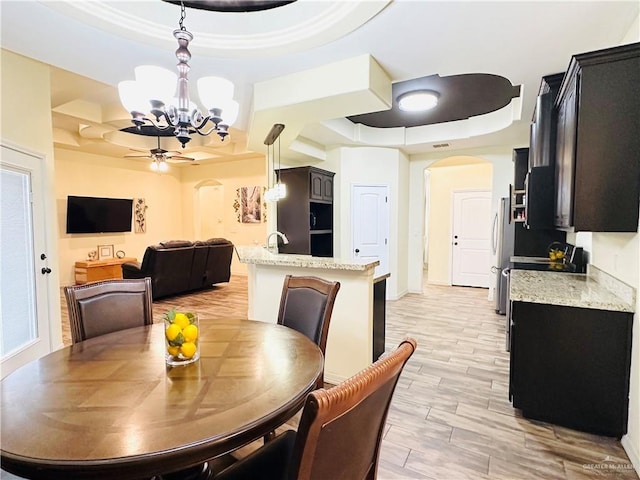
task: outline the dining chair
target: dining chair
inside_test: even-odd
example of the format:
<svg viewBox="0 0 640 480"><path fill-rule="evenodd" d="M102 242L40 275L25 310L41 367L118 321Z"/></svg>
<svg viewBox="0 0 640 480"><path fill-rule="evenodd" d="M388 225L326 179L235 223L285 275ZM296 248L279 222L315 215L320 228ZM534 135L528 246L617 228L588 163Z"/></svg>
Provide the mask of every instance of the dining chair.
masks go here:
<svg viewBox="0 0 640 480"><path fill-rule="evenodd" d="M393 352L383 356L370 366L335 387L313 391L307 396L297 433L290 429L215 476L213 480L294 480L376 480L381 440L390 404L397 382L405 364L417 347L416 340L407 337Z"/></svg>
<svg viewBox="0 0 640 480"><path fill-rule="evenodd" d="M67 304L73 344L101 335L124 329L145 325L153 324L151 279L147 277L140 279L127 279L109 280L65 287L64 291Z"/></svg>
<svg viewBox="0 0 640 480"><path fill-rule="evenodd" d="M311 340L318 345L324 357L329 327L335 299L340 288L340 283L335 281L328 281L318 277L310 276L299 276L287 275L284 280L278 316L277 323L296 330L305 335ZM320 388L324 387L324 369L316 382L315 388ZM275 430L264 436L265 444L275 438Z"/></svg>
<svg viewBox="0 0 640 480"><path fill-rule="evenodd" d="M305 335L318 345L323 354L325 353L330 321L336 297L340 287L340 282L334 281L328 281L314 276L297 276L287 275L284 280L278 316L277 323L294 329ZM323 383L318 384L322 387Z"/></svg>

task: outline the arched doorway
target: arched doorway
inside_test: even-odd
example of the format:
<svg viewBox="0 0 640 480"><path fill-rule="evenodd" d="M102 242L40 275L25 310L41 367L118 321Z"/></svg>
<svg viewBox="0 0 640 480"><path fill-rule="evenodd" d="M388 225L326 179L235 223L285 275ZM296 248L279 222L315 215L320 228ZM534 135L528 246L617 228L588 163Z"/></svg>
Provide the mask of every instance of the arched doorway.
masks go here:
<svg viewBox="0 0 640 480"><path fill-rule="evenodd" d="M224 191L224 186L216 180L208 179L198 183L194 188L194 230L196 238L201 239L205 239L217 237L225 237L225 231L223 211Z"/></svg>
<svg viewBox="0 0 640 480"><path fill-rule="evenodd" d="M454 193L469 191L492 191L493 178L493 164L489 161L481 158L468 156L454 156L439 160L429 165L425 170L425 199L424 238L423 251L426 271L427 275L425 279L428 283L447 285L452 285L454 213ZM489 213L486 220L487 226L490 231L491 217Z"/></svg>

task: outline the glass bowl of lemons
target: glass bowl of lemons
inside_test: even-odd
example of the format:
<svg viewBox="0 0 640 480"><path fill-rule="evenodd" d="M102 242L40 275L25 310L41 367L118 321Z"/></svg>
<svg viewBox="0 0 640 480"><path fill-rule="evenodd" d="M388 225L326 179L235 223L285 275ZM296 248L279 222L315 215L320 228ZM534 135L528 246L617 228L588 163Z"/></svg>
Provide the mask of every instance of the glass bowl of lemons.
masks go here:
<svg viewBox="0 0 640 480"><path fill-rule="evenodd" d="M172 309L163 315L165 330L165 357L167 365L172 366L186 365L194 362L198 360L200 355L199 348L199 326L197 314L190 312L182 312Z"/></svg>

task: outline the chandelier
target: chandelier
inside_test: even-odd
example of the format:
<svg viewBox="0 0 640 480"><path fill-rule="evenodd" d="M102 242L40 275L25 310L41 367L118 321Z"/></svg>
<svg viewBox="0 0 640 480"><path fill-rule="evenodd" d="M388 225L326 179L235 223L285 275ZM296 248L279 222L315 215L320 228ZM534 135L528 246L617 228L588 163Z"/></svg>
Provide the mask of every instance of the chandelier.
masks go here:
<svg viewBox="0 0 640 480"><path fill-rule="evenodd" d="M184 5L181 1L181 15L178 29L173 32L179 46L176 52L178 75L161 67L146 65L135 67L135 80L122 81L118 85L120 100L124 107L131 113L132 121L142 133L142 126L153 127L159 131L172 129L175 136L184 148L194 132L205 137L215 131L223 141L228 134L228 130L238 116L239 104L233 100L234 86L229 80L213 76L200 78L197 83L199 98L208 109L208 115L204 115L198 106L190 100L188 89L188 73L190 69L188 62L192 57L187 47L194 36L182 26L186 16Z"/></svg>

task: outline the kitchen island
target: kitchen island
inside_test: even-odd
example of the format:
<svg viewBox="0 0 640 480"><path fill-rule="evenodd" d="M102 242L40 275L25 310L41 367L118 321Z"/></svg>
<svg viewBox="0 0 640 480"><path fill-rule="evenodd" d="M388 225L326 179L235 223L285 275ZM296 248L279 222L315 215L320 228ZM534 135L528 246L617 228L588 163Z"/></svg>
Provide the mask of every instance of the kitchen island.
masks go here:
<svg viewBox="0 0 640 480"><path fill-rule="evenodd" d="M388 274L373 278L378 261L360 262L342 259L290 254L275 254L260 246L235 246L239 261L248 265L248 319L276 323L284 279L289 274L299 276L316 276L327 280L340 282L341 286L334 305L327 342L325 364L325 381L336 384L348 378L370 364L384 349L384 287Z"/></svg>
<svg viewBox="0 0 640 480"><path fill-rule="evenodd" d="M635 289L590 265L588 275L542 271L512 270L510 274L510 320L511 334L509 395L514 407L520 409L523 417L557 424L600 435L605 435L619 438L627 432L633 313L635 309Z"/></svg>

